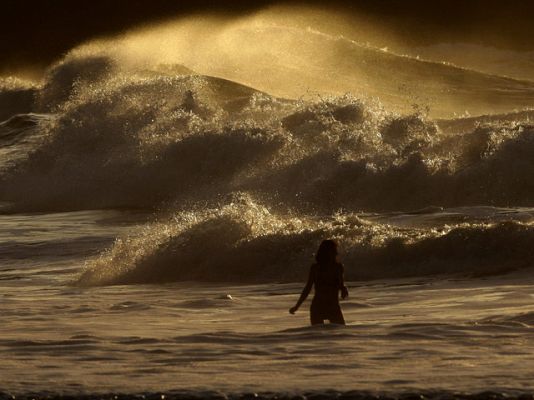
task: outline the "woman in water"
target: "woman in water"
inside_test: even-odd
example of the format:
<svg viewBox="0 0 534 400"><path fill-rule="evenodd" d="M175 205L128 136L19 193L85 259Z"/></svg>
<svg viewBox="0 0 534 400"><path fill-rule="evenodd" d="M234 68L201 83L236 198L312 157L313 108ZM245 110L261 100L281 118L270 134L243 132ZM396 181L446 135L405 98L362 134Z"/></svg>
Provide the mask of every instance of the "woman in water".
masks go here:
<svg viewBox="0 0 534 400"><path fill-rule="evenodd" d="M329 320L330 323L345 324L344 318L339 303L339 291L341 291L341 296L344 300L348 295L348 290L344 283L344 266L337 261L337 244L332 240L324 240L320 245L315 258L317 262L311 266L308 281L303 290L295 306L288 311L293 315L308 296L313 286L315 286L315 294L310 307L310 319L312 325L323 324L325 320Z"/></svg>

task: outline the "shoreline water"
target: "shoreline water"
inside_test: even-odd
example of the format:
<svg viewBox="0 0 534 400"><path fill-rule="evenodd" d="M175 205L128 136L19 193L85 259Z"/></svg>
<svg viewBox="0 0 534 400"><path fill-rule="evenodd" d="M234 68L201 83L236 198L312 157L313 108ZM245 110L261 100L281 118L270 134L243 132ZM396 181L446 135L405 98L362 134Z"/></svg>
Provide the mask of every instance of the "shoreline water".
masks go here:
<svg viewBox="0 0 534 400"><path fill-rule="evenodd" d="M125 393L99 393L89 394L85 392L80 394L58 393L50 392L13 394L0 391L0 400L69 400L73 399L80 400L255 400L328 400L332 399L347 400L471 400L529 400L534 399L534 394L530 391L508 389L500 391L483 391L472 393L448 391L406 391L398 392L376 391L364 391L352 390L343 392L334 390L281 392L272 391L262 392L247 391L240 393L227 393L214 390L197 391L177 390L165 392Z"/></svg>

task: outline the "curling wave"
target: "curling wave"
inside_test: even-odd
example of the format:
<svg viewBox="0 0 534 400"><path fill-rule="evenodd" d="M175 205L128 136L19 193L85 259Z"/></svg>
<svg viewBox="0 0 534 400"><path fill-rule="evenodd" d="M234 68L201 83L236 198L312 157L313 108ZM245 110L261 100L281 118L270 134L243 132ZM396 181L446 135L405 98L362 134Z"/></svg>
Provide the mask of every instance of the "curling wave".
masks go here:
<svg viewBox="0 0 534 400"><path fill-rule="evenodd" d="M356 280L456 274L464 276L479 276L506 273L534 265L534 251L529 244L534 240L534 229L530 223L506 222L494 224L463 224L428 230L402 228L370 221L353 214L339 214L323 218L275 213L246 194L238 193L216 208L177 213L168 220L147 225L134 234L117 240L114 246L95 260L89 262L77 283L81 285L97 285L170 282L175 281L254 282L296 281L304 278L318 242L325 237L336 238L343 250L347 279Z"/></svg>

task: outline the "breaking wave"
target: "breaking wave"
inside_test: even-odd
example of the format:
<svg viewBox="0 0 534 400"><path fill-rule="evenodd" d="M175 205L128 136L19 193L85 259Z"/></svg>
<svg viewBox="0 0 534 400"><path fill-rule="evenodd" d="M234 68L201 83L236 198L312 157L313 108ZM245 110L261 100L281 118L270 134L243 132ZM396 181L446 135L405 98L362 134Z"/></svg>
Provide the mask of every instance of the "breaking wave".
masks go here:
<svg viewBox="0 0 534 400"><path fill-rule="evenodd" d="M111 61L102 57L68 58L49 70L48 79L36 97L41 112L54 112L55 116L39 123L40 134L45 140L1 176L0 197L19 209L40 210L127 207L157 208L161 203L206 201L236 191L249 191L297 208L324 213L342 208L349 210L407 210L431 205L452 206L479 204L529 206L533 197L534 127L527 122L495 122L478 126L464 134L445 132L422 112L401 115L388 111L377 101L348 95L296 101L280 99L239 84L219 78L189 74L178 65L151 70L123 71Z"/></svg>
<svg viewBox="0 0 534 400"><path fill-rule="evenodd" d="M453 274L465 276L480 276L505 273L532 266L534 262L534 250L530 244L534 238L534 228L529 224L506 222L495 224L463 224L430 230L399 228L388 224L375 223L350 213L338 214L324 218L275 213L246 194L237 194L218 207L177 213L168 220L147 225L134 234L117 240L113 247L95 260L90 262L78 281L80 285L155 283L179 281L250 282L290 282L304 279L318 244L324 237L334 238L340 243L343 260L346 264L346 279L358 280Z"/></svg>
<svg viewBox="0 0 534 400"><path fill-rule="evenodd" d="M174 281L178 280L289 281L302 278L318 242L326 236L338 239L344 249L346 263L356 267L347 270L348 279L361 279L458 273L479 275L505 272L530 266L534 256L528 248L534 236L530 222L456 223L437 229L402 228L362 217L362 213L467 206L530 207L534 196L534 125L530 124L531 110L497 116L434 121L423 108L400 115L375 98L349 94L287 100L224 78L198 74L180 64L128 65L105 53L78 50L49 68L42 85L29 86L12 80L0 88L0 100L6 121L0 124L0 151L4 157L0 171L0 201L8 203L10 212L119 208L140 208L158 211L157 221L121 239L98 259L91 261L78 282L84 285ZM3 98L13 98L9 110Z"/></svg>

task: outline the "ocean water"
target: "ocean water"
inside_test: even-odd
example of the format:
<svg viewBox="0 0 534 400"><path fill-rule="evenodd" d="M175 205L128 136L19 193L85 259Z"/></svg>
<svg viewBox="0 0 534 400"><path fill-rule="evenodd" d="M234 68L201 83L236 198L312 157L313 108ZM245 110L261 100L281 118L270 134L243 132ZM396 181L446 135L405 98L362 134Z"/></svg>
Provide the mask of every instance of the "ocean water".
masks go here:
<svg viewBox="0 0 534 400"><path fill-rule="evenodd" d="M406 396L416 394L430 397L526 395L533 392L534 342L533 276L534 252L534 127L531 123L534 84L395 54L311 30L273 26L249 29L239 25L213 39L227 50L215 70L200 57L176 64L130 62L139 45L169 31L141 32L119 40L94 43L75 49L48 69L41 83L3 78L0 87L0 283L0 391L24 397L113 394L217 397L258 393L262 396ZM325 238L337 239L351 296L341 303L348 326L308 327L307 303L294 317L288 313L303 286L317 246ZM265 38L277 34L288 48L308 44L299 61L282 57L254 72L252 40L243 44L248 64L236 70L229 50L243 34ZM299 80L291 88L276 77L302 70L318 40L336 44L337 52L353 54L342 63L328 52L302 77L311 86L319 74L346 85L346 93L324 79L313 89L324 94L290 95L304 88ZM406 107L410 95L364 65L372 61L382 68L404 71L398 78L408 83L424 75L432 102ZM352 62L373 90L354 80L339 80L350 74ZM467 107L481 115L458 117ZM279 43L268 51L280 55ZM367 55L364 64L355 54Z"/></svg>
<svg viewBox="0 0 534 400"><path fill-rule="evenodd" d="M291 393L361 390L371 392L480 392L513 393L532 390L532 370L534 351L532 299L534 294L532 273L524 272L494 277L435 277L349 282L350 298L342 303L348 326L309 327L306 304L292 317L287 310L295 301L302 285L298 283L264 283L252 284L189 282L85 287L75 284L84 262L92 258L117 235L124 234L139 225L129 212L91 211L50 214L12 215L0 217L2 241L13 238L2 248L0 338L2 390L14 393L135 393L180 391L236 393L268 392ZM404 224L411 216L399 215Z"/></svg>

